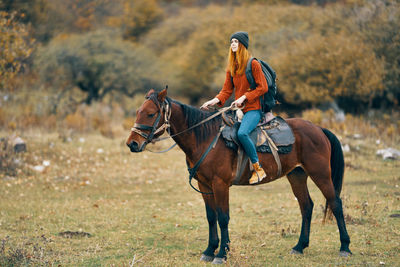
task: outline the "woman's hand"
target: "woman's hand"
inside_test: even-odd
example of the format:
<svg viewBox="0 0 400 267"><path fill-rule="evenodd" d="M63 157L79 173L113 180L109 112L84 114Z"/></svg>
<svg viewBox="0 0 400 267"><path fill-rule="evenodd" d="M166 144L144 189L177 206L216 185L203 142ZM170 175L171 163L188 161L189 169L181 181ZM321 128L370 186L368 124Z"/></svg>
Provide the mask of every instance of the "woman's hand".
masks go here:
<svg viewBox="0 0 400 267"><path fill-rule="evenodd" d="M213 98L213 99L206 102L199 108L201 109L208 110L209 107L219 103L221 101L217 98Z"/></svg>
<svg viewBox="0 0 400 267"><path fill-rule="evenodd" d="M246 96L244 95L242 96L233 102L232 105L237 107L240 108L242 107L245 100L246 100Z"/></svg>

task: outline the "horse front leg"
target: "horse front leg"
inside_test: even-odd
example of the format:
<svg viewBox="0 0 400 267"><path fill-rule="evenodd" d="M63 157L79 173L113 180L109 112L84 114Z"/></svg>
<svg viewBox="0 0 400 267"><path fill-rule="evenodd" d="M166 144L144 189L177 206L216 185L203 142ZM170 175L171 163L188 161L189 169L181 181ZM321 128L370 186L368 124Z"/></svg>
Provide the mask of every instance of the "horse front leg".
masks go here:
<svg viewBox="0 0 400 267"><path fill-rule="evenodd" d="M214 197L215 200L218 219L218 223L220 228L221 234L221 238L220 249L213 261L213 264L223 264L227 257L227 253L229 250L229 246L230 244L228 226L230 217L229 216L229 186L222 179L216 178L213 183L213 187Z"/></svg>
<svg viewBox="0 0 400 267"><path fill-rule="evenodd" d="M214 196L210 195L202 194L205 204L207 220L209 225L209 238L208 245L206 249L202 254L200 261L212 262L215 258L214 251L218 248L219 242L217 226L217 214ZM207 188L200 183L199 182L199 187L202 192L209 192L211 189Z"/></svg>

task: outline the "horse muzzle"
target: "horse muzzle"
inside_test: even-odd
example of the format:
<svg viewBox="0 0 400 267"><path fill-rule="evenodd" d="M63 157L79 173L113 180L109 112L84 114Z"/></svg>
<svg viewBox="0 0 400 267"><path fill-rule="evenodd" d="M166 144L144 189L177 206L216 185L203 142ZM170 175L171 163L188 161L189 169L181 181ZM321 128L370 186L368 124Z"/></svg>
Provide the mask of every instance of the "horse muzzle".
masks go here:
<svg viewBox="0 0 400 267"><path fill-rule="evenodd" d="M132 140L129 144L128 142L127 145L130 149L131 152L136 152L134 153L141 152L144 150L145 146L144 144L143 144L139 146L139 144L135 141Z"/></svg>

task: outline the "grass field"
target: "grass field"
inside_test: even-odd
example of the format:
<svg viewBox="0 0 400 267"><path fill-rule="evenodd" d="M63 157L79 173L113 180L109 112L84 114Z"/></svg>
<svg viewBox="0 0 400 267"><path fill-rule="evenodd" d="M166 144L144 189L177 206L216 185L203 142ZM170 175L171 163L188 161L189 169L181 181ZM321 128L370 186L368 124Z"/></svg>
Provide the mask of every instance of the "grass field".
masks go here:
<svg viewBox="0 0 400 267"><path fill-rule="evenodd" d="M28 152L16 155L16 176L0 173L0 266L131 266L192 266L210 265L199 261L201 253L207 246L208 229L202 197L188 186L188 175L183 152L176 148L166 154L155 154L148 152L136 154L130 153L124 142L125 135L111 140L96 134L74 136L70 142L65 142L56 134L43 134L33 131L24 133L23 138L28 142ZM400 266L400 161L384 161L374 155L378 145L367 140L351 140L351 152L345 154L346 168L342 197L353 257L345 258L338 257L340 244L338 230L334 220L322 225L322 207L326 203L322 195L313 183L309 180L310 193L315 205L311 227L310 245L301 256L289 255L290 249L296 244L300 231L301 216L297 201L292 193L286 178L267 184L255 187L231 187L230 227L231 251L228 256L227 266ZM49 163L42 173L32 169L45 161ZM169 147L167 143L153 146L154 151Z"/></svg>

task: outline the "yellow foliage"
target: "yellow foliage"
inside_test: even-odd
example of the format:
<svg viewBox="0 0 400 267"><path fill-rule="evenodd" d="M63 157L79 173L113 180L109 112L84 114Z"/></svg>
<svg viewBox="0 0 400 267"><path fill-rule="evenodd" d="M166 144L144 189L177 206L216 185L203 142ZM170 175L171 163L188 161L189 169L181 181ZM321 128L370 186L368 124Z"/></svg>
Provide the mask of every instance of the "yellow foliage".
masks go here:
<svg viewBox="0 0 400 267"><path fill-rule="evenodd" d="M122 19L118 17L108 17L106 21L106 25L112 27L120 27L122 24Z"/></svg>
<svg viewBox="0 0 400 267"><path fill-rule="evenodd" d="M82 131L86 129L87 127L87 123L88 123L85 117L84 117L79 113L77 112L73 114L70 114L66 117L64 121L67 128L70 128L75 130Z"/></svg>
<svg viewBox="0 0 400 267"><path fill-rule="evenodd" d="M15 13L9 13L2 11L0 11L0 60L0 89L10 85L10 83L20 71L24 61L29 57L32 52L32 47L33 40L29 38L27 29L24 24L19 23Z"/></svg>
<svg viewBox="0 0 400 267"><path fill-rule="evenodd" d="M321 125L321 124L323 120L323 113L321 110L317 109L309 109L311 110L307 110L303 111L301 117L306 120L308 120L314 123L314 124Z"/></svg>
<svg viewBox="0 0 400 267"><path fill-rule="evenodd" d="M37 115L33 114L28 114L30 115L26 115L19 119L19 125L25 128L28 127L33 127L38 126L42 124L42 118Z"/></svg>
<svg viewBox="0 0 400 267"><path fill-rule="evenodd" d="M371 48L357 39L343 33L324 36L315 33L304 40L295 40L290 43L287 50L282 50L273 60L278 72L279 82L279 87L283 94L286 101L296 104L301 102L318 103L331 100L339 96L349 96L367 101L373 98L382 88L382 82L384 71L383 61L376 58Z"/></svg>
<svg viewBox="0 0 400 267"><path fill-rule="evenodd" d="M399 134L399 130L394 124L390 124L387 128L386 132L389 137L391 137L398 136Z"/></svg>
<svg viewBox="0 0 400 267"><path fill-rule="evenodd" d="M46 129L53 130L56 128L57 124L57 119L56 115L52 114L44 118L43 119L43 125Z"/></svg>
<svg viewBox="0 0 400 267"><path fill-rule="evenodd" d="M123 129L126 130L130 130L133 126L135 122L136 118L132 117L127 117L126 119L125 117L122 123Z"/></svg>
<svg viewBox="0 0 400 267"><path fill-rule="evenodd" d="M8 124L8 129L12 130L10 131L15 131L17 126L15 121L9 121Z"/></svg>
<svg viewBox="0 0 400 267"><path fill-rule="evenodd" d="M103 125L100 129L100 133L104 136L112 139L114 138L114 133L111 127L109 126L111 125Z"/></svg>
<svg viewBox="0 0 400 267"><path fill-rule="evenodd" d="M162 19L163 15L163 10L159 6L156 0L126 0L124 7L125 14L124 18L125 30L125 37L129 38L134 40L142 34L146 32Z"/></svg>
<svg viewBox="0 0 400 267"><path fill-rule="evenodd" d="M4 110L0 107L0 126L3 126L5 124L6 120L6 115Z"/></svg>

